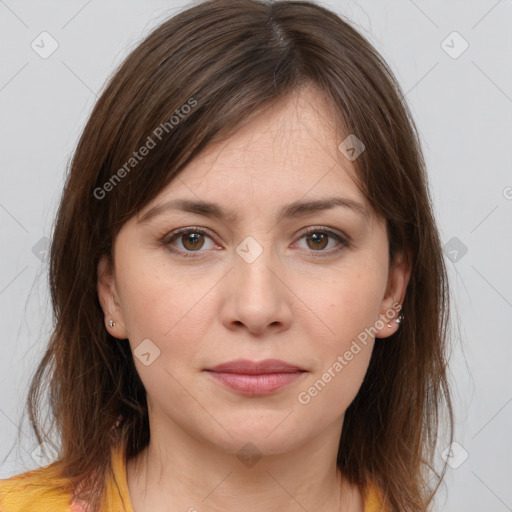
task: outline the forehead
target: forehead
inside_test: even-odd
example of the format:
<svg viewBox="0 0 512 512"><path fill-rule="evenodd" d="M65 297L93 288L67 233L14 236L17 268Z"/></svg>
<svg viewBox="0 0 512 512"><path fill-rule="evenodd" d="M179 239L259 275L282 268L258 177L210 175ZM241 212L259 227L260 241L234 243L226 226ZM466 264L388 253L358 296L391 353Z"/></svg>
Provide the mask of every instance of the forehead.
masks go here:
<svg viewBox="0 0 512 512"><path fill-rule="evenodd" d="M295 93L260 113L226 139L211 144L179 174L180 182L194 189L206 189L213 184L222 189L236 184L256 187L256 182L261 182L268 191L268 187L283 187L297 195L336 187L351 191L359 197L357 188L353 182L356 176L354 165L337 149L343 135L336 128L332 114L319 92L310 88Z"/></svg>
<svg viewBox="0 0 512 512"><path fill-rule="evenodd" d="M172 182L138 215L139 220L144 218L152 207L176 198L197 202L220 203L233 218L238 217L247 209L250 214L265 215L274 210L282 214L284 205L342 196L349 201L358 202L371 212L368 204L354 182L356 175L354 166L337 148L344 135L337 129L329 107L315 89L304 89L271 106L250 120L230 136L211 144L182 170Z"/></svg>

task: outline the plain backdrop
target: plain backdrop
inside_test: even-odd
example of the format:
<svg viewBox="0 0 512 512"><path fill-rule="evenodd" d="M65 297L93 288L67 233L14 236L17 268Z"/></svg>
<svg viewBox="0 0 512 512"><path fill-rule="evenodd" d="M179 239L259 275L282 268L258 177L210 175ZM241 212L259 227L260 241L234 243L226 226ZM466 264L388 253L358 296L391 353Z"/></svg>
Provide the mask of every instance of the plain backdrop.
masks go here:
<svg viewBox="0 0 512 512"><path fill-rule="evenodd" d="M386 59L401 84L421 134L435 210L449 272L453 315L453 348L449 366L456 408L456 445L438 455L449 457L450 466L444 487L437 500L437 510L452 512L512 512L512 257L512 0L458 1L435 0L355 1L329 0L324 5L349 18ZM0 0L0 308L1 332L0 383L0 478L38 467L38 445L25 418L21 421L28 383L45 346L51 326L51 308L48 297L46 249L67 163L103 83L129 51L155 26L188 4L180 1L74 1L46 1ZM21 442L13 447L19 433Z"/></svg>

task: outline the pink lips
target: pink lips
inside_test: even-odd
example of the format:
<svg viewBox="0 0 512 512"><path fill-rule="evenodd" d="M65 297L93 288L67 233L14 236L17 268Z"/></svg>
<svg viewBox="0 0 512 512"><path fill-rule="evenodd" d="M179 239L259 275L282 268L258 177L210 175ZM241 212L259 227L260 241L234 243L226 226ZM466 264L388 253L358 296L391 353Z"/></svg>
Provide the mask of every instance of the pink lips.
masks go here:
<svg viewBox="0 0 512 512"><path fill-rule="evenodd" d="M300 378L306 372L302 368L277 359L269 359L257 362L241 359L232 361L227 362L206 370L217 380L234 390L246 395L262 395L271 393L278 390Z"/></svg>

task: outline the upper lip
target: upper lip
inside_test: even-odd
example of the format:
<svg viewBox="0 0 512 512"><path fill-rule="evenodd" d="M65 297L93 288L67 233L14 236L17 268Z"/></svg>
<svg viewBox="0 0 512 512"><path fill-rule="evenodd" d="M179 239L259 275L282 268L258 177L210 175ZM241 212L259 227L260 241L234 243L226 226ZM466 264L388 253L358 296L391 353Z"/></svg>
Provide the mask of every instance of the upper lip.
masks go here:
<svg viewBox="0 0 512 512"><path fill-rule="evenodd" d="M239 359L223 363L211 368L207 368L208 371L227 373L248 374L290 373L305 370L296 365L288 363L284 361L275 359L268 359L256 362L244 359Z"/></svg>

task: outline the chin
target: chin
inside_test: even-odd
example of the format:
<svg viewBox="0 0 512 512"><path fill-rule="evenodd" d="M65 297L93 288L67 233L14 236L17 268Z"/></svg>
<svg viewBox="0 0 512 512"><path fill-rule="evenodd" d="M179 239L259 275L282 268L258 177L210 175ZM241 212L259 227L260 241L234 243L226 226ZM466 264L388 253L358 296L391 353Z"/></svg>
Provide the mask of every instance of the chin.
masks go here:
<svg viewBox="0 0 512 512"><path fill-rule="evenodd" d="M277 422L273 417L271 421L260 418L260 421L250 418L245 421L239 419L235 422L227 422L218 421L225 427L229 434L221 428L218 429L215 436L208 439L210 443L214 444L220 449L225 452L238 455L241 449L250 452L253 450L258 453L267 455L284 453L292 449L300 443L297 437L297 430L293 424L285 422L280 424L287 415L281 415ZM229 428L229 424L237 426L233 428Z"/></svg>

